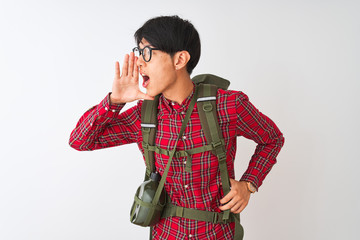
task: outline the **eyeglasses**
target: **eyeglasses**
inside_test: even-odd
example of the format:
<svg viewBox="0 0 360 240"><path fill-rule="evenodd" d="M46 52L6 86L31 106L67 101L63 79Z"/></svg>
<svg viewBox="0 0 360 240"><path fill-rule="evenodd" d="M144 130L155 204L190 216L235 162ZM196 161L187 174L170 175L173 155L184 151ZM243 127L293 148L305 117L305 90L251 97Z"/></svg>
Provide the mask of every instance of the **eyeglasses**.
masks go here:
<svg viewBox="0 0 360 240"><path fill-rule="evenodd" d="M142 55L143 59L145 62L149 62L151 60L152 54L152 50L159 50L158 48L154 48L147 46L142 49L141 49L138 47L133 48L132 50L137 58L138 57L141 55Z"/></svg>

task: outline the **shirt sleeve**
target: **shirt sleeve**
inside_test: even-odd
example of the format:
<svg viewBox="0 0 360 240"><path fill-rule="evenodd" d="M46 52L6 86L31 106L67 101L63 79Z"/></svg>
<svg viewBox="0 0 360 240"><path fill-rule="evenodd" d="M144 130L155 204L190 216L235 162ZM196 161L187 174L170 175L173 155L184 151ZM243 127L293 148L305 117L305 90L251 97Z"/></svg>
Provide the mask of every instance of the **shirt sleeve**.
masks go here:
<svg viewBox="0 0 360 240"><path fill-rule="evenodd" d="M140 128L141 121L140 117L141 101L139 101L137 105L120 114L121 109L123 108L125 104L110 104L110 92L99 104L92 107L82 115L75 128L71 133L69 141L69 145L73 148L80 151L93 150L117 146L130 143L136 142Z"/></svg>
<svg viewBox="0 0 360 240"><path fill-rule="evenodd" d="M283 135L275 124L271 119L260 112L249 100L248 96L241 91L236 101L237 121L237 136L243 136L256 142L257 146L255 152L252 156L247 169L240 180L243 181L249 181L258 189L262 184L266 176L270 171L272 167L276 162L276 158L284 143L284 139Z"/></svg>

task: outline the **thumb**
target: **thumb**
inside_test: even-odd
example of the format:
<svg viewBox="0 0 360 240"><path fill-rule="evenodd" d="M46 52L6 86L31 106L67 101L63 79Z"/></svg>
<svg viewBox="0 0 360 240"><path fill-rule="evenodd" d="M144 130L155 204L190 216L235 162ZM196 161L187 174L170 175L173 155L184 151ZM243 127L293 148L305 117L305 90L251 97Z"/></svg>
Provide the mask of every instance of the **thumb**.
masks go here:
<svg viewBox="0 0 360 240"><path fill-rule="evenodd" d="M140 91L139 90L138 99L150 100L154 100L154 97L151 96Z"/></svg>
<svg viewBox="0 0 360 240"><path fill-rule="evenodd" d="M145 95L144 99L147 100L153 100L156 98L149 95L145 94Z"/></svg>

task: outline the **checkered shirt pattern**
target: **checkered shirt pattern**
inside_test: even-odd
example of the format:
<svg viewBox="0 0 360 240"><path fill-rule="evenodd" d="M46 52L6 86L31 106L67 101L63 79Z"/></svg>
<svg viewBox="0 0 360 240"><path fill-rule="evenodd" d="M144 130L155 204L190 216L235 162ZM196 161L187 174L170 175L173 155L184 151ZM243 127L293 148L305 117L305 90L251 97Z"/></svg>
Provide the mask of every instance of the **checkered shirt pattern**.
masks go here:
<svg viewBox="0 0 360 240"><path fill-rule="evenodd" d="M230 178L235 178L234 169L234 164L236 149L236 140L239 135L257 142L257 146L246 170L240 180L251 182L258 189L276 161L277 156L284 143L283 135L272 120L256 109L250 102L247 95L242 92L219 89L217 93L217 111L219 124L224 138L227 155L227 166ZM98 105L94 106L84 113L78 122L70 137L69 143L73 148L82 151L99 149L133 143L137 143L142 153L141 112L142 101L138 101L137 105L121 113L124 104L110 104L110 92ZM192 165L191 172L185 172L187 157L174 157L164 187L170 197L173 204L184 207L219 212L220 200L223 196L218 161L217 157L210 152L192 154ZM233 238L235 223L216 224L176 217L169 217L162 220L154 226L153 239L176 239L228 240ZM172 150L191 99L194 93L194 89L192 94L180 104L170 101L161 95L158 108L158 124L156 138L156 145L162 148ZM176 147L178 151L204 146L207 142L202 129L196 104L188 124ZM169 156L155 153L155 166L162 176Z"/></svg>

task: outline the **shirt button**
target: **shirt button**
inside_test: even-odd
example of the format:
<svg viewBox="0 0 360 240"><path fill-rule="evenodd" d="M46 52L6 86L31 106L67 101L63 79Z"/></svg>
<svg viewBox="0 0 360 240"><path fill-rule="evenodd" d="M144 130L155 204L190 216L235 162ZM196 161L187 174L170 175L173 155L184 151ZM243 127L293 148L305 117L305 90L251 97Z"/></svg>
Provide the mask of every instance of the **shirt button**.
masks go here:
<svg viewBox="0 0 360 240"><path fill-rule="evenodd" d="M186 138L185 134L182 138L185 140Z"/></svg>
<svg viewBox="0 0 360 240"><path fill-rule="evenodd" d="M174 107L175 103L175 102L171 102L171 103Z"/></svg>
<svg viewBox="0 0 360 240"><path fill-rule="evenodd" d="M186 160L182 163L186 164Z"/></svg>
<svg viewBox="0 0 360 240"><path fill-rule="evenodd" d="M109 108L105 107L105 110L108 111L108 109Z"/></svg>
<svg viewBox="0 0 360 240"><path fill-rule="evenodd" d="M115 112L117 110L113 109L112 112Z"/></svg>
<svg viewBox="0 0 360 240"><path fill-rule="evenodd" d="M184 115L186 113L183 111L180 113Z"/></svg>
<svg viewBox="0 0 360 240"><path fill-rule="evenodd" d="M90 127L91 126L94 124L90 123Z"/></svg>
<svg viewBox="0 0 360 240"><path fill-rule="evenodd" d="M194 236L191 234L189 234L189 238L192 238Z"/></svg>
<svg viewBox="0 0 360 240"><path fill-rule="evenodd" d="M183 186L186 188L186 190L189 186L187 184Z"/></svg>

